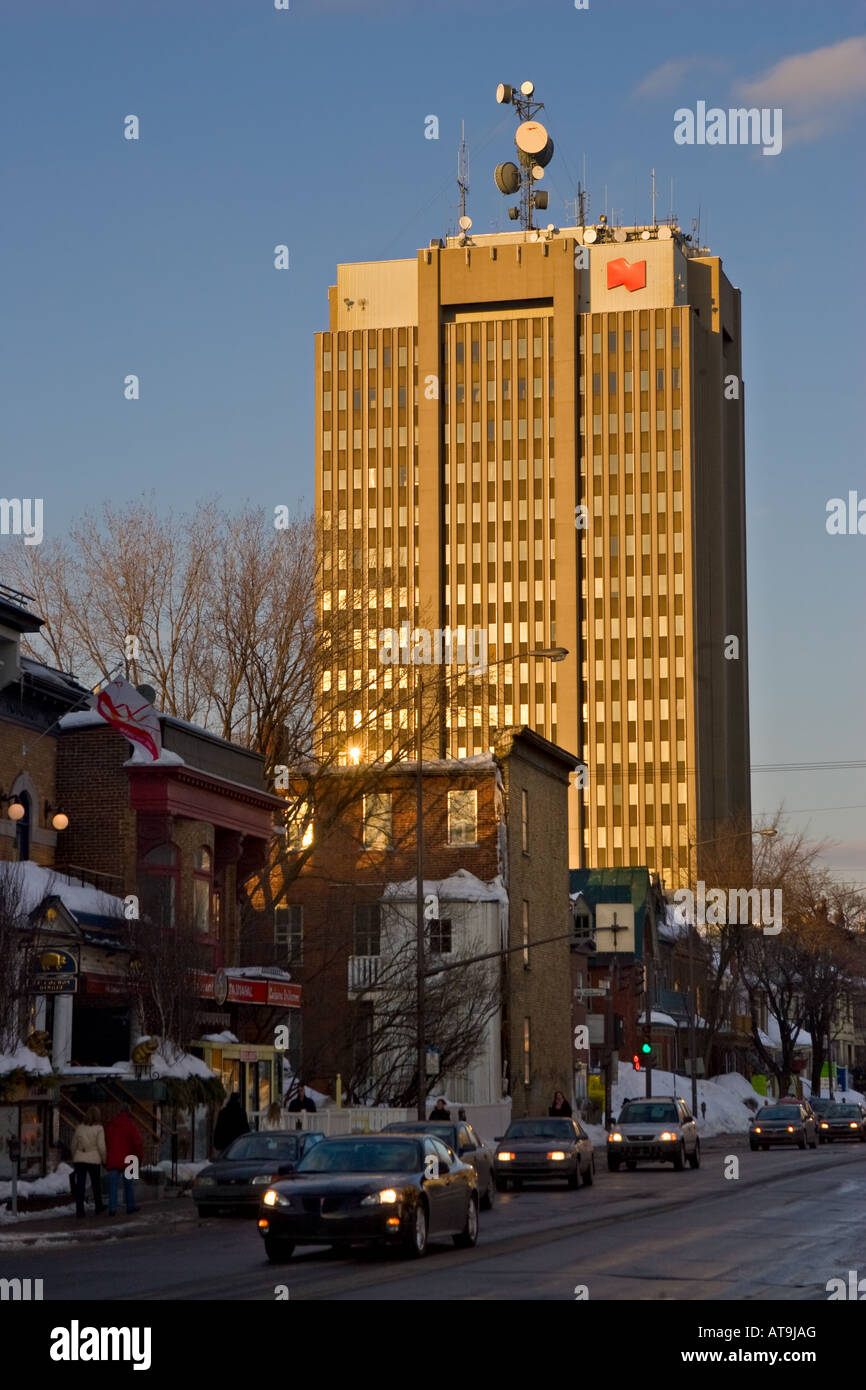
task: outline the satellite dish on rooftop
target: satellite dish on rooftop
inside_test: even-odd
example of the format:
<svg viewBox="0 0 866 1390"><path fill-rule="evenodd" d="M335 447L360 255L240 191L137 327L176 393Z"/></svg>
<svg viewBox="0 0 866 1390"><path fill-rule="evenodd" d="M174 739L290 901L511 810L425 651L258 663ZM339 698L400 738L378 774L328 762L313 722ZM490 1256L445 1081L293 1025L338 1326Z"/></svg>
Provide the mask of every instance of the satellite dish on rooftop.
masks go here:
<svg viewBox="0 0 866 1390"><path fill-rule="evenodd" d="M615 229L614 234L614 240L619 243L627 242L627 235L626 230L620 227Z"/></svg>
<svg viewBox="0 0 866 1390"><path fill-rule="evenodd" d="M508 84L501 83L497 85L496 94L496 99L498 103L511 103L514 93L513 87Z"/></svg>
<svg viewBox="0 0 866 1390"><path fill-rule="evenodd" d="M641 240L647 240L651 239L651 233L648 229L644 229L641 233Z"/></svg>
<svg viewBox="0 0 866 1390"><path fill-rule="evenodd" d="M459 218L459 227L465 232L471 228L472 224L472 220L468 215L464 215Z"/></svg>
<svg viewBox="0 0 866 1390"><path fill-rule="evenodd" d="M658 239L663 240L667 240L672 238L672 231L669 225L661 225L658 229Z"/></svg>
<svg viewBox="0 0 866 1390"><path fill-rule="evenodd" d="M534 84L530 81L524 81L521 85L520 89L521 93L524 97L531 97L534 93Z"/></svg>
<svg viewBox="0 0 866 1390"><path fill-rule="evenodd" d="M597 238L597 232L595 228L591 227L585 230L583 240L585 244L592 244L596 242Z"/></svg>
<svg viewBox="0 0 866 1390"><path fill-rule="evenodd" d="M540 122L530 120L522 123L517 129L515 136L515 142L519 150L525 153L539 156L545 149L550 138L546 129Z"/></svg>
<svg viewBox="0 0 866 1390"><path fill-rule="evenodd" d="M520 186L520 172L516 165L509 161L496 166L494 173L495 184L504 195L509 196L517 192Z"/></svg>

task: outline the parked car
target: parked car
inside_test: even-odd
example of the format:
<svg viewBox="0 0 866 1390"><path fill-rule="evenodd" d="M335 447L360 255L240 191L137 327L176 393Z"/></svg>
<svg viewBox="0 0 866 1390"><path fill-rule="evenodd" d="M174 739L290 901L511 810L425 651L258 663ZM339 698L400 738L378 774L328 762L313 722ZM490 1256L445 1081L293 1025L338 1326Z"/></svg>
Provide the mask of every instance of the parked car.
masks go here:
<svg viewBox="0 0 866 1390"><path fill-rule="evenodd" d="M466 1122L460 1122L408 1121L404 1122L393 1122L384 1128L383 1133L396 1132L418 1134L433 1134L454 1150L458 1157L471 1164L476 1170L481 1209L487 1210L492 1207L496 1188L493 1167L493 1154L471 1125Z"/></svg>
<svg viewBox="0 0 866 1390"><path fill-rule="evenodd" d="M618 1121L610 1128L607 1144L607 1162L610 1171L617 1171L623 1162L629 1170L634 1170L639 1160L671 1162L676 1170L682 1171L687 1163L696 1170L700 1165L700 1144L696 1122L682 1097L660 1096L651 1098L628 1100L622 1108Z"/></svg>
<svg viewBox="0 0 866 1390"><path fill-rule="evenodd" d="M762 1108L751 1121L749 1132L750 1150L755 1151L759 1148L766 1150L773 1144L794 1144L801 1149L817 1147L818 1141L817 1123L814 1117L801 1102L793 1103L788 1102Z"/></svg>
<svg viewBox="0 0 866 1390"><path fill-rule="evenodd" d="M858 1140L866 1143L866 1108L860 1103L838 1103L832 1105L826 1110L819 1123L825 1142L831 1143L835 1140Z"/></svg>
<svg viewBox="0 0 866 1390"><path fill-rule="evenodd" d="M578 1121L572 1118L525 1118L512 1121L505 1134L498 1139L494 1157L494 1171L497 1190L504 1191L510 1184L519 1190L526 1179L566 1178L569 1188L577 1188L581 1179L585 1187L593 1184L595 1168L592 1142Z"/></svg>
<svg viewBox="0 0 866 1390"><path fill-rule="evenodd" d="M244 1134L232 1141L213 1163L206 1166L193 1181L192 1194L200 1216L231 1212L245 1211L252 1215L258 1210L263 1189L279 1178L291 1173L304 1155L325 1137L324 1133L316 1131L275 1131Z"/></svg>
<svg viewBox="0 0 866 1390"><path fill-rule="evenodd" d="M424 1256L430 1241L450 1236L457 1247L474 1247L478 1234L478 1193L475 1169L463 1161L435 1135L378 1134L328 1137L303 1156L292 1180L276 1182L263 1193L258 1226L268 1258L274 1263L289 1259L297 1245L347 1246L363 1242L403 1247L412 1257Z"/></svg>

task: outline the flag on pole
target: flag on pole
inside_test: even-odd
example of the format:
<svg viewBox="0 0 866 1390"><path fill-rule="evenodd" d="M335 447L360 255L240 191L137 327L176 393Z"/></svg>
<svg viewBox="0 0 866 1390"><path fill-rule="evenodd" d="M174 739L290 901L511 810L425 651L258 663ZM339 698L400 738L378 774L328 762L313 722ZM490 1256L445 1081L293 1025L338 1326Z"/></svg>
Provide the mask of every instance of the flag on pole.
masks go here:
<svg viewBox="0 0 866 1390"><path fill-rule="evenodd" d="M127 681L119 678L109 682L103 689L90 696L87 703L133 744L132 761L134 763L146 763L158 760L162 750L159 718L152 704Z"/></svg>

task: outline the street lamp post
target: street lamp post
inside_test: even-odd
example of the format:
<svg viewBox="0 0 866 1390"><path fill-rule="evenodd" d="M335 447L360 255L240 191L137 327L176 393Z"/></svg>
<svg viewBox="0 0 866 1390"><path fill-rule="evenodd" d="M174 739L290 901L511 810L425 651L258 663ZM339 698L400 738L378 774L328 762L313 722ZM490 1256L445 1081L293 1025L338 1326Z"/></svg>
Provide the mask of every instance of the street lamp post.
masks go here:
<svg viewBox="0 0 866 1390"><path fill-rule="evenodd" d="M425 1007L426 998L425 957L423 804L423 677L419 666L415 684L416 803L416 1058L417 1080L417 1116L420 1121L426 1120L426 1030ZM542 648L516 654L487 664L485 670L529 657L560 662L570 654L566 648Z"/></svg>
<svg viewBox="0 0 866 1390"><path fill-rule="evenodd" d="M688 958L690 1007L689 1012L689 1046L690 1058L692 1114L696 1116L697 1108L696 1038L696 1000L694 966L694 923L690 923L688 934ZM747 836L761 836L767 838L775 836L776 830L771 828L736 832L732 834L697 842L689 840L687 849L689 878L691 875L691 855L693 850L708 844L716 844Z"/></svg>

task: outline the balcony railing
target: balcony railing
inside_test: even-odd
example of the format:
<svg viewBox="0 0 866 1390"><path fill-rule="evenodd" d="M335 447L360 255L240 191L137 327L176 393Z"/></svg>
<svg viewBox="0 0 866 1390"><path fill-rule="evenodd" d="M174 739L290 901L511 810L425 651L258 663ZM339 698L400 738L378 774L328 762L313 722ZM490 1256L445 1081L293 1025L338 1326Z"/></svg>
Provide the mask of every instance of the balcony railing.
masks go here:
<svg viewBox="0 0 866 1390"><path fill-rule="evenodd" d="M348 991L361 991L377 987L379 978L381 957L377 955L373 956L359 956L355 955L348 958Z"/></svg>

